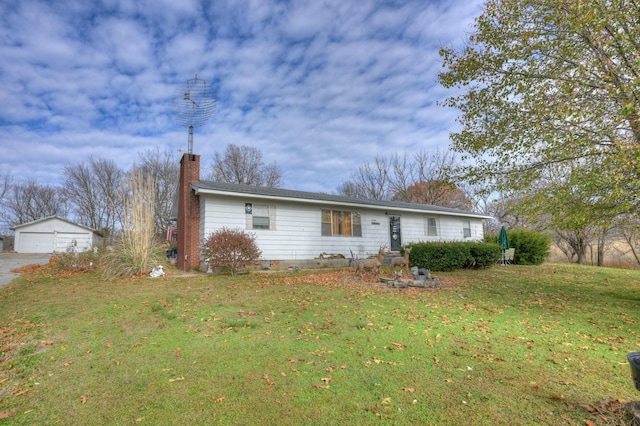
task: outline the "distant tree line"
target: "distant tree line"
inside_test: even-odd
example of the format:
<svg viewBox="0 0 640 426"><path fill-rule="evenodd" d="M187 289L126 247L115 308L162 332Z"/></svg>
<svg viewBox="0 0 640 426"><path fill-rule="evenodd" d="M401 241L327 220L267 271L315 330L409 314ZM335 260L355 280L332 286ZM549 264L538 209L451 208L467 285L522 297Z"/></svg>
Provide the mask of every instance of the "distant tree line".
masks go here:
<svg viewBox="0 0 640 426"><path fill-rule="evenodd" d="M121 227L125 218L125 196L130 190L127 185L127 178L134 168L152 182L155 189L154 200L154 226L157 234L164 234L170 215L179 180L179 155L168 150L150 149L139 153L131 171L124 170L115 161L103 158L91 157L85 161L66 165L62 171L62 183L58 185L39 183L35 180L17 181L8 173L1 177L0 186L0 234L7 233L11 227L55 215L67 218L99 231L108 236ZM255 147L229 145L223 155L216 152L207 174L203 173L204 179L261 186L280 186L282 182L282 172L276 164L265 164L262 159L262 153Z"/></svg>
<svg viewBox="0 0 640 426"><path fill-rule="evenodd" d="M0 191L0 228L5 232L11 227L55 215L70 219L108 235L121 226L124 216L124 196L129 190L126 184L126 177L132 172L123 170L113 160L91 157L86 161L66 165L62 171L62 184L58 185L39 183L32 179L22 182L17 181L9 174L4 175ZM178 160L172 152L157 149L140 152L134 166L153 181L156 191L155 198L154 219L157 232L163 232L167 223L178 179Z"/></svg>
<svg viewBox="0 0 640 426"><path fill-rule="evenodd" d="M603 264L605 252L629 256L640 265L640 219L629 214L627 220L609 221L590 220L591 216L579 215L585 208L578 193L572 198L562 198L562 205L555 205L556 199L539 197L537 209L522 209L531 203L531 189L500 188L490 182L467 184L459 173L460 161L452 151L419 151L412 155L404 154L379 155L358 167L336 190L338 194L351 197L419 203L472 211L494 217L484 223L485 234L496 233L503 224L507 229L527 228L546 232L571 262ZM33 180L16 183L8 173L0 179L0 234L7 233L9 227L54 215L66 217L109 235L121 227L124 219L124 195L129 192L126 183L130 171L122 170L113 160L92 157L85 161L63 167L61 185L41 184ZM209 166L204 168L203 179L259 186L278 187L283 184L282 170L276 163L264 164L261 151L254 147L229 144L223 153L215 153ZM179 162L178 153L153 149L139 153L134 167L154 183L154 226L157 234L164 235L178 184ZM550 172L547 179L537 181L538 185L552 187L555 182ZM562 212L567 216L560 226L554 218Z"/></svg>

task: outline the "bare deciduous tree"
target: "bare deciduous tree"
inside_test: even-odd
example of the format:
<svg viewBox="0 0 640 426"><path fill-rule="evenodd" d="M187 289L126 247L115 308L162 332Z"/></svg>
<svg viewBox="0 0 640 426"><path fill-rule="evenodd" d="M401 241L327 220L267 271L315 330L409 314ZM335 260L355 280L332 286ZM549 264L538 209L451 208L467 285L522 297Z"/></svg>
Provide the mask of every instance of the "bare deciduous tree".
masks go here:
<svg viewBox="0 0 640 426"><path fill-rule="evenodd" d="M61 188L53 185L48 185L38 184L35 180L30 180L24 183L11 183L8 178L4 184L7 186L2 189L3 194L2 203L2 218L4 222L10 226L26 223L54 215L65 217L68 213L68 204Z"/></svg>
<svg viewBox="0 0 640 426"><path fill-rule="evenodd" d="M353 172L350 179L337 188L338 194L378 200L389 199L400 201L431 204L468 210L471 206L469 198L463 189L456 186L451 178L450 171L456 160L455 155L450 152L441 150L431 152L421 151L412 156L393 154L388 157L377 155L372 162L365 162L357 171Z"/></svg>
<svg viewBox="0 0 640 426"><path fill-rule="evenodd" d="M8 171L2 178L2 182L0 182L0 204L8 192L12 182L11 174Z"/></svg>
<svg viewBox="0 0 640 426"><path fill-rule="evenodd" d="M140 164L138 166L142 174L151 178L155 182L154 215L154 226L157 233L163 232L170 216L173 198L177 188L179 176L179 163L175 154L167 150L162 151L157 148L139 153Z"/></svg>
<svg viewBox="0 0 640 426"><path fill-rule="evenodd" d="M350 181L345 182L337 189L341 195L378 200L390 199L391 185L390 178L392 167L392 158L380 156L376 156L372 162L366 162L356 171L352 173Z"/></svg>
<svg viewBox="0 0 640 426"><path fill-rule="evenodd" d="M121 185L123 172L113 160L99 159L91 157L88 162L64 166L63 173L65 178L64 187L65 194L73 205L77 220L81 223L97 230L112 232L121 221L122 208Z"/></svg>
<svg viewBox="0 0 640 426"><path fill-rule="evenodd" d="M620 234L622 238L628 247L628 254L631 255L638 265L640 265L640 221L639 217L634 219L630 219L626 221L624 225L620 227Z"/></svg>
<svg viewBox="0 0 640 426"><path fill-rule="evenodd" d="M233 144L229 144L223 156L217 152L214 155L214 161L211 167L211 171L207 178L222 182L260 186L273 187L277 187L282 185L282 173L279 167L274 163L267 165L262 161L262 153L259 149L249 146L237 146Z"/></svg>

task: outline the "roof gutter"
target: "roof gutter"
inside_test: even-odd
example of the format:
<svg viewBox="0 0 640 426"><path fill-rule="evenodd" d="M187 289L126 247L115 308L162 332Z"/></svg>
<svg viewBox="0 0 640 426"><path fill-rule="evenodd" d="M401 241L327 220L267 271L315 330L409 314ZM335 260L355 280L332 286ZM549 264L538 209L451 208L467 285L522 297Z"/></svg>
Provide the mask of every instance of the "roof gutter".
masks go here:
<svg viewBox="0 0 640 426"><path fill-rule="evenodd" d="M365 208L373 210L400 212L425 213L436 215L444 215L482 219L491 219L494 217L484 215L469 213L447 212L435 210L429 210L415 209L392 206L383 206L371 204L355 203L339 201L316 200L314 199L288 197L248 193L244 193L200 188L192 186L196 195L202 194L213 195L217 195L240 198L251 198L265 200L272 200L289 202L293 201L301 203L320 205L332 205L359 208Z"/></svg>

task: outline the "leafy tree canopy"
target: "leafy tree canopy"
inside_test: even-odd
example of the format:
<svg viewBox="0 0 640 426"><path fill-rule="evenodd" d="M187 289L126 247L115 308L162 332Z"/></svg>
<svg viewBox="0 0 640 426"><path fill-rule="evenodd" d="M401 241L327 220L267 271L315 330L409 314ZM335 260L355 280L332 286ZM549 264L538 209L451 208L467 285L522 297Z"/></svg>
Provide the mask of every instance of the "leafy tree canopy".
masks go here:
<svg viewBox="0 0 640 426"><path fill-rule="evenodd" d="M537 199L554 197L557 205L563 205L563 198L580 194L595 216L605 211L612 215L640 212L639 192L640 184L640 4L632 0L489 0L482 15L477 19L467 44L462 49L446 48L441 50L445 69L438 77L446 88L456 89L457 94L444 101L443 105L460 109L461 131L452 135L454 149L465 154L464 159L473 160L463 171L472 182L489 181L502 190L524 191ZM547 185L550 171L554 174L553 185ZM560 168L567 171L558 179L555 172Z"/></svg>
<svg viewBox="0 0 640 426"><path fill-rule="evenodd" d="M407 187L403 198L394 197L394 200L406 201L415 203L428 204L443 206L465 210L471 210L471 202L468 196L464 191L448 181L428 180L430 181L421 181Z"/></svg>

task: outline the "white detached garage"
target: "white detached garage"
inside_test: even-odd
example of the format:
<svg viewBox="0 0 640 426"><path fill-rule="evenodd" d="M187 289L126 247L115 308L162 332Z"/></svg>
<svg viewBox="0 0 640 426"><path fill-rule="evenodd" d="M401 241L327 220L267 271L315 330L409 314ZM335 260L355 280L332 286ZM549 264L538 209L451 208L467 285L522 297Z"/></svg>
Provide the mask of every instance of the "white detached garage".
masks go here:
<svg viewBox="0 0 640 426"><path fill-rule="evenodd" d="M14 250L19 253L41 253L64 252L74 250L81 252L90 250L97 244L100 237L96 231L86 226L78 224L57 216L49 217L16 226L10 229L15 230Z"/></svg>

